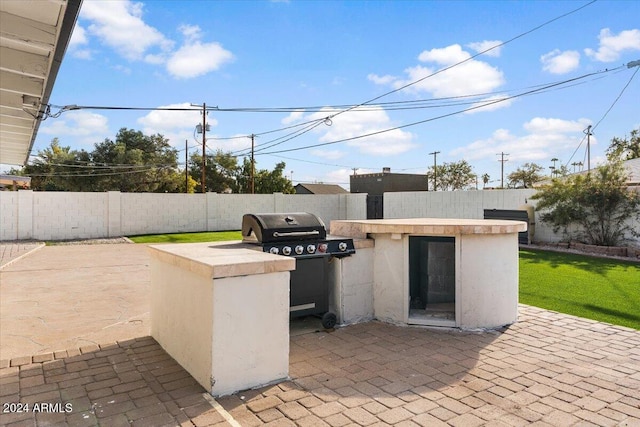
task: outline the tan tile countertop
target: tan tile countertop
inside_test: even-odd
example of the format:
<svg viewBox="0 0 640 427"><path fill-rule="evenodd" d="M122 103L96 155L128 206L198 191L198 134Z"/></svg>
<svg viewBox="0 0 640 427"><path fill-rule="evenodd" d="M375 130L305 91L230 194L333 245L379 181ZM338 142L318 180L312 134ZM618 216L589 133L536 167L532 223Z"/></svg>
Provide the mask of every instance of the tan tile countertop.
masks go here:
<svg viewBox="0 0 640 427"><path fill-rule="evenodd" d="M285 257L263 252L255 245L243 243L239 241L230 241L226 242L212 242L181 244L169 244L149 245L149 250L151 257L212 279L219 278L288 271L295 270L295 259L291 257Z"/></svg>
<svg viewBox="0 0 640 427"><path fill-rule="evenodd" d="M499 220L463 219L433 218L410 218L406 219L351 220L335 220L330 223L331 234L355 238L366 238L368 234L384 233L395 234L434 235L448 236L462 234L503 234L523 232L527 230L527 224L521 221Z"/></svg>

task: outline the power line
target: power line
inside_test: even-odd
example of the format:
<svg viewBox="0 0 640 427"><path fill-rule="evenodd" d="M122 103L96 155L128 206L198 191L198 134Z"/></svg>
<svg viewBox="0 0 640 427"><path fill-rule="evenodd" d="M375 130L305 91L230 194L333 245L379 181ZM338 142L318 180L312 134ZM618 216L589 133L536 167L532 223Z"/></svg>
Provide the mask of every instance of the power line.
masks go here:
<svg viewBox="0 0 640 427"><path fill-rule="evenodd" d="M593 0L582 6L543 23L508 40L484 50L463 60L432 73L426 76L395 89L373 98L369 100L331 116L331 117L335 117L340 114L347 112L360 106L368 104L394 93L398 92L448 70L472 60L481 55L495 49L506 45L539 29L556 21L579 11L589 6L598 0Z"/></svg>
<svg viewBox="0 0 640 427"><path fill-rule="evenodd" d="M632 81L640 69L638 67L631 76L616 98L607 110L594 126L591 127L591 130L595 130L602 121L606 118L609 113L620 99L629 86ZM586 133L585 135L574 152L565 165L565 168L569 164L580 147L588 135ZM631 68L633 66L639 66L634 64L638 61L627 63L627 68ZM585 154L586 157L586 151Z"/></svg>
<svg viewBox="0 0 640 427"><path fill-rule="evenodd" d="M460 114L493 105L502 102L524 96L530 95L552 87L556 87L568 83L576 81L595 75L611 72L620 68L609 70L603 70L587 74L543 87L539 89L534 89L518 94L495 100L489 101L485 103L464 109L418 121L403 125L376 131L352 137L294 148L264 153L262 154L274 154L295 151L340 143L377 135L392 131L406 128Z"/></svg>
<svg viewBox="0 0 640 427"><path fill-rule="evenodd" d="M371 103L389 95L398 92L448 70L472 60L490 51L506 45L514 41L538 30L554 22L579 11L589 6L598 0L592 0L584 5L542 23L535 27L517 35L506 41L493 46L454 64L443 68L431 74L380 95L361 103L349 106L349 107L339 111L333 115L327 117L329 119ZM68 105L57 108L62 108L55 115L48 114L48 117L59 117L63 112L81 109L127 110L155 110L178 111L199 111L200 108L197 109L181 107L158 107L154 108L142 107L110 107L88 106ZM226 111L277 112L282 112L286 110L270 109L221 109L217 106L207 108L203 103L202 110ZM292 110L290 109L286 111L300 111L300 109Z"/></svg>
<svg viewBox="0 0 640 427"><path fill-rule="evenodd" d="M84 173L73 174L71 173L54 173L28 174L28 176L33 177L94 177L109 176L127 174L131 174L149 172L157 170L168 169L167 167L161 166L158 167L154 166L146 169L142 169L126 171L110 172L90 174Z"/></svg>

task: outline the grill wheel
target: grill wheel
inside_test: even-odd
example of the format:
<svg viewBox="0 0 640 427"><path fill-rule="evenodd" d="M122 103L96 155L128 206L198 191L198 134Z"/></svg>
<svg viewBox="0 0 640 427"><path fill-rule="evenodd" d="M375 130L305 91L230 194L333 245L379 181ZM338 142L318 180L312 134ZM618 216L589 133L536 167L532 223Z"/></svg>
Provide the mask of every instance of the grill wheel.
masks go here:
<svg viewBox="0 0 640 427"><path fill-rule="evenodd" d="M334 313L328 312L323 315L321 320L322 324L322 326L326 329L333 329L335 326L337 322L337 317Z"/></svg>

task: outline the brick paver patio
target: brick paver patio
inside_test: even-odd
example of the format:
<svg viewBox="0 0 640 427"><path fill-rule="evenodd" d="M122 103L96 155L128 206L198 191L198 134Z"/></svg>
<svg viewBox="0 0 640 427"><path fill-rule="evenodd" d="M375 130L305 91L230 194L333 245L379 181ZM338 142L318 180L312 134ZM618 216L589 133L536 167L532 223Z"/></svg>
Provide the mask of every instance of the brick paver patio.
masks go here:
<svg viewBox="0 0 640 427"><path fill-rule="evenodd" d="M148 331L131 340L129 323L104 324L121 337L103 343L105 335L91 334L70 350L53 351L39 343L37 352L11 356L0 362L0 426L255 426L532 426L640 426L640 331L619 327L522 305L518 323L499 331L465 331L395 326L374 321L325 332L293 334L290 340L290 381L213 399L148 335ZM74 302L81 298L82 281L96 302L109 296L119 282L123 287L136 271L138 283L126 292L143 292L148 285L146 260L138 249L106 244L104 248L67 249L47 247L1 271L0 289L24 287L33 306L41 308L22 320L30 325L40 316L63 320L57 312L47 313L47 301L62 300L56 293L79 287ZM21 314L16 311L15 322L2 322L4 338L21 333L21 340L9 339L0 342L11 355L40 333L41 329L18 328ZM96 314L109 321L107 306L96 312L91 304L78 304L67 318L71 326ZM57 331L60 342L68 342L62 323ZM127 309L137 313L147 303L140 302ZM52 284L44 292L40 286L49 280ZM2 307L16 303L2 298ZM111 287L96 286L109 280ZM64 303L55 309L65 313ZM48 265L57 266L52 276Z"/></svg>
<svg viewBox="0 0 640 427"><path fill-rule="evenodd" d="M385 425L406 426L640 426L640 332L521 305L519 322L502 331L468 332L397 326L372 322L341 328L331 333L321 332L298 335L291 338L290 381L219 398L212 402L201 387L149 337L101 346L91 346L75 351L49 353L5 361L0 371L0 400L6 410L9 402L30 404L31 412L0 414L1 425L138 426L180 425L185 426L381 426ZM59 413L33 412L35 403L58 404ZM68 414L63 410L65 404L70 404Z"/></svg>
<svg viewBox="0 0 640 427"><path fill-rule="evenodd" d="M0 269L16 261L34 251L43 247L45 243L37 242L8 242L4 243L0 242Z"/></svg>

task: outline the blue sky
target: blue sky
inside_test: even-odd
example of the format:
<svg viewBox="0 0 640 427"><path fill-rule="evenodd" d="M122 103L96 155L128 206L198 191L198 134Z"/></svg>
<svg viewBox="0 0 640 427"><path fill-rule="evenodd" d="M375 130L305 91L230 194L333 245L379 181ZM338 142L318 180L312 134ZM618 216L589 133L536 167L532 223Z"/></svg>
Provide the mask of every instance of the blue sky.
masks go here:
<svg viewBox="0 0 640 427"><path fill-rule="evenodd" d="M584 129L594 125L591 151L592 165L601 160L612 136L623 137L640 125L640 77L631 79L640 67L626 68L627 63L640 59L640 1L445 1L124 1L85 0L50 99L50 104L113 107L183 107L205 103L220 110L208 112L207 147L242 154L251 146L247 135L255 134L257 167L270 169L279 161L285 161L287 174L297 182L336 183L348 188L348 174L377 172L386 166L399 173L424 173L433 162L430 152L439 151L437 163L467 160L479 176L487 172L499 186L500 166L498 153L508 153L505 175L528 161L550 166L552 157L563 163L585 161ZM201 152L201 135L194 134L195 125L201 121L200 111L117 111L86 109L65 112L42 123L32 155L58 137L63 145L89 150L124 127L165 135L184 157L185 139L191 152ZM259 108L267 111L222 111ZM548 84L577 80L544 89ZM477 57L472 56L502 43Z"/></svg>

